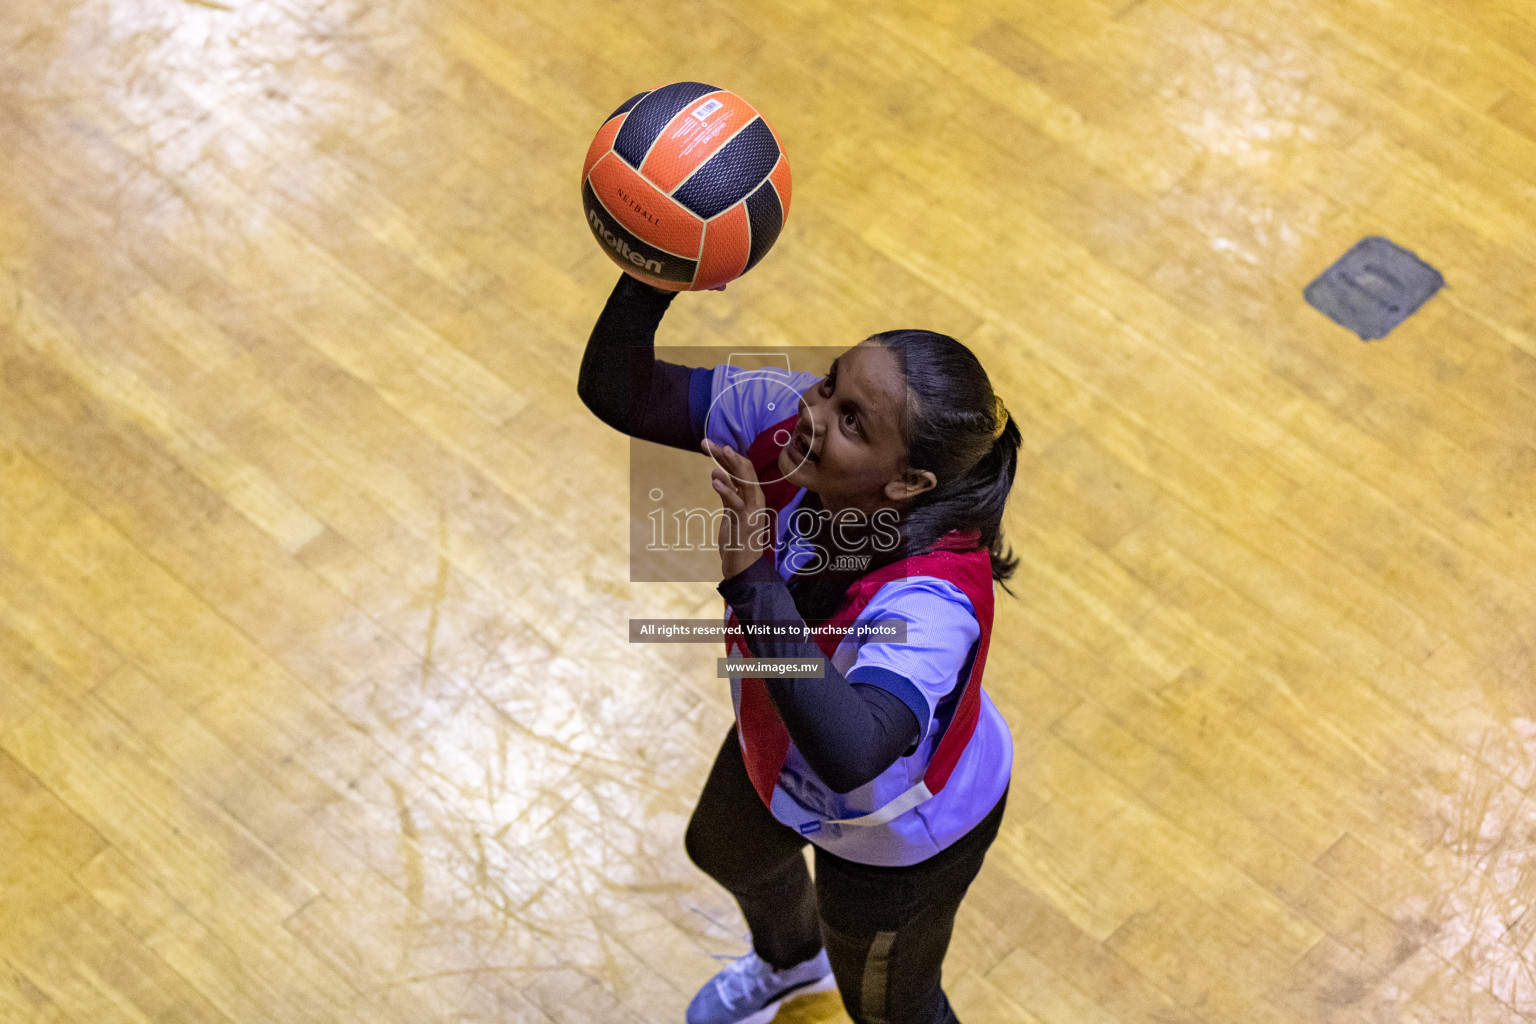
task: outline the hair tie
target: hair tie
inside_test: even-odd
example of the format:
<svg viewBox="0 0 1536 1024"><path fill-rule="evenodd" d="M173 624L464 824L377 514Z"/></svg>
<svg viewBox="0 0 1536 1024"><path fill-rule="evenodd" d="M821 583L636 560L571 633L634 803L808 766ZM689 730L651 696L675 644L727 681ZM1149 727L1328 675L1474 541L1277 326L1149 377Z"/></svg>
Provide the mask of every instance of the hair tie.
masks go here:
<svg viewBox="0 0 1536 1024"><path fill-rule="evenodd" d="M994 396L995 404L995 417L997 424L992 436L994 442L1001 436L1007 425L1009 418L1009 414L1000 396Z"/></svg>

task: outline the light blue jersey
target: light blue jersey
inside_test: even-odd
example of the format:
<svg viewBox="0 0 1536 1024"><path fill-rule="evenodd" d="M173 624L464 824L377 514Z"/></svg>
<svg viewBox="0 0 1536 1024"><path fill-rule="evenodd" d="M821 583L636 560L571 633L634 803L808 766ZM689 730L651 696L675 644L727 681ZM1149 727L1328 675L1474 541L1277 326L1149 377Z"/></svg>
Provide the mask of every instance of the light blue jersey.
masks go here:
<svg viewBox="0 0 1536 1024"><path fill-rule="evenodd" d="M882 866L902 866L920 862L952 844L982 820L1006 790L1011 774L1013 747L1007 724L983 689L975 729L942 789L889 820L875 825L836 824L884 808L922 782L933 753L953 713L983 630L970 601L956 584L934 576L914 575L881 584L854 622L900 618L908 624L905 643L863 643L856 629L836 647L830 661L850 681L886 688L911 708L920 725L919 741L875 780L846 794L838 794L821 782L792 743L769 804L774 817L823 849L851 861ZM817 375L776 370L743 370L725 363L713 369L706 437L745 453L761 433L797 413L798 396L821 381ZM776 543L780 576L792 574L797 540L792 513L807 494L803 488L780 510ZM740 710L741 679L732 677L733 703Z"/></svg>

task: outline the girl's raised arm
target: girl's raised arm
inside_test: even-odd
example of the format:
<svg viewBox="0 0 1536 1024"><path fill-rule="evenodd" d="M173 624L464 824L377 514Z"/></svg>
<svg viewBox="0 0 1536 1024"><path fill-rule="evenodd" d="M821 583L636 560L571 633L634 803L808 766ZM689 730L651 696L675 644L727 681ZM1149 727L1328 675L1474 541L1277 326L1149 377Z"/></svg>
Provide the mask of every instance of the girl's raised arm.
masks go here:
<svg viewBox="0 0 1536 1024"><path fill-rule="evenodd" d="M702 390L703 405L707 407L710 369L688 367L655 359L653 336L676 292L657 289L626 274L621 274L590 336L580 368L577 395L599 419L628 436L698 452L703 435L703 418L690 401L690 393Z"/></svg>

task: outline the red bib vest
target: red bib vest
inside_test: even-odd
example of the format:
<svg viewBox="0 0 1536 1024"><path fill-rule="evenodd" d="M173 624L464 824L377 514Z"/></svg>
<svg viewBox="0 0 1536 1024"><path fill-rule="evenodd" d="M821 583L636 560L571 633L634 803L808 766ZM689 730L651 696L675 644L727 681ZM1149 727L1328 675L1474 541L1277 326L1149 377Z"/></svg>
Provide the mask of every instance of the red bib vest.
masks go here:
<svg viewBox="0 0 1536 1024"><path fill-rule="evenodd" d="M955 530L938 539L929 552L897 560L856 580L826 625L831 628L814 638L829 661L838 647L846 627L851 625L885 582L912 576L930 576L948 581L968 597L981 629L966 677L959 682L961 696L919 782L896 799L864 816L832 822L836 824L874 825L886 822L942 790L976 728L981 704L981 682L987 654L994 607L990 553L977 547L979 532ZM746 768L754 787L766 805L771 806L772 795L790 748L790 737L761 677L740 678L738 732ZM798 417L792 416L760 433L746 452L759 477L779 477L775 464L784 445L773 440L780 430L786 443ZM773 513L775 538L778 531L777 516L801 490L787 480L777 479L762 487L766 505ZM727 656L753 657L739 633L740 623L727 602Z"/></svg>

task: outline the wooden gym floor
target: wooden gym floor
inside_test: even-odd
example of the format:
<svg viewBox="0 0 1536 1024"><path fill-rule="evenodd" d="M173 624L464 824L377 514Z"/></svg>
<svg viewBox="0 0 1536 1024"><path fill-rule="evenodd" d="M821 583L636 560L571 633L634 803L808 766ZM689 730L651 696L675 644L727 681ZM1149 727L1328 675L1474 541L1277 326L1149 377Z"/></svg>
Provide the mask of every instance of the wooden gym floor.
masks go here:
<svg viewBox="0 0 1536 1024"><path fill-rule="evenodd" d="M1536 1018L1536 14L1526 0L1054 0L930 3L362 0L2 0L0 31L0 1021L9 1022L677 1022L694 990L745 943L731 902L685 860L681 830L731 713L712 647L628 644L628 618L717 615L713 586L627 583L627 442L586 412L574 390L584 340L617 274L583 225L576 183L586 142L609 110L641 88L688 77L737 89L773 120L793 160L795 206L773 254L728 292L682 296L663 325L663 344L850 345L877 329L917 325L952 332L979 353L1023 427L1026 449L1006 528L1023 561L1017 602L1001 596L987 683L1017 738L1013 794L1003 832L961 913L946 982L962 1018L975 1022L1486 1022ZM1363 235L1384 234L1442 270L1449 285L1387 339L1366 344L1304 304L1302 287ZM846 1020L830 993L787 1008L787 1022Z"/></svg>

